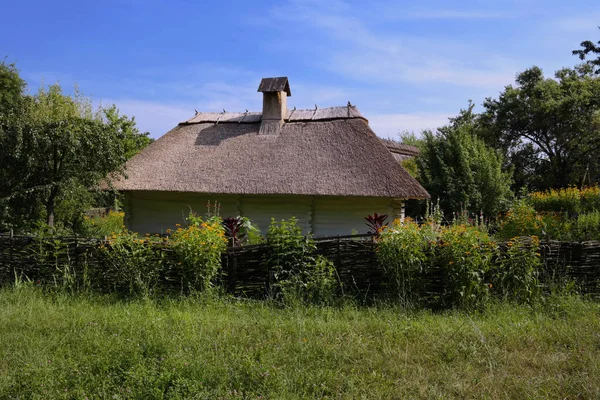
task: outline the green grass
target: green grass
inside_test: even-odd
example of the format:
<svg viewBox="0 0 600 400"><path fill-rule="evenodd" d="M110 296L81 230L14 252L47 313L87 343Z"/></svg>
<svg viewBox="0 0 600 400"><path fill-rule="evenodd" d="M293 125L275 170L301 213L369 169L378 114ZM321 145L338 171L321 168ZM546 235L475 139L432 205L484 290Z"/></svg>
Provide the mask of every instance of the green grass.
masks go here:
<svg viewBox="0 0 600 400"><path fill-rule="evenodd" d="M569 297L554 298L535 308L496 303L481 312L408 313L394 307L294 308L281 309L266 303L220 299L183 299L179 300L122 302L95 296L48 294L28 287L0 290L0 398L141 398L374 398L600 398L600 304Z"/></svg>

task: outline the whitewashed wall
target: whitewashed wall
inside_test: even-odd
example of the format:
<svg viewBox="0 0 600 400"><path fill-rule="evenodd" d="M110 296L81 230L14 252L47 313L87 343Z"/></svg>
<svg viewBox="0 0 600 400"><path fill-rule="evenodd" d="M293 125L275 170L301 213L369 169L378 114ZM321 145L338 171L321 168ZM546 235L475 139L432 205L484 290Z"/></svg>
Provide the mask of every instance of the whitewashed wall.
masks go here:
<svg viewBox="0 0 600 400"><path fill-rule="evenodd" d="M127 228L140 233L163 233L169 228L174 228L176 223L183 224L191 209L199 215L207 214L207 201L220 203L220 215L224 217L242 215L251 219L264 233L268 227L272 217L278 220L296 217L305 233L312 231L315 236L348 235L354 232L363 233L367 231L364 218L371 213L390 214L390 219L401 217L403 213L401 201L387 198L347 197L312 196L272 195L214 195L168 192L127 192L125 202L125 221Z"/></svg>

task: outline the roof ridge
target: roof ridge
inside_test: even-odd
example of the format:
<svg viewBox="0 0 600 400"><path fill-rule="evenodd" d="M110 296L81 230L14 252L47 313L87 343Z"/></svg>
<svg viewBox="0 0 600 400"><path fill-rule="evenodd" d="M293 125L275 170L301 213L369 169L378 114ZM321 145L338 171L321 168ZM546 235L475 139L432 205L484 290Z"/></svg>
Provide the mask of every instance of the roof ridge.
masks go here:
<svg viewBox="0 0 600 400"><path fill-rule="evenodd" d="M315 121L335 120L344 119L354 119L358 118L369 122L360 112L355 105L348 105L344 106L335 106L322 108L308 109L288 109L286 118L284 119L286 122ZM257 123L261 121L262 115L262 111L247 111L243 112L197 112L195 116L185 121L180 122L180 125L196 124L201 123Z"/></svg>

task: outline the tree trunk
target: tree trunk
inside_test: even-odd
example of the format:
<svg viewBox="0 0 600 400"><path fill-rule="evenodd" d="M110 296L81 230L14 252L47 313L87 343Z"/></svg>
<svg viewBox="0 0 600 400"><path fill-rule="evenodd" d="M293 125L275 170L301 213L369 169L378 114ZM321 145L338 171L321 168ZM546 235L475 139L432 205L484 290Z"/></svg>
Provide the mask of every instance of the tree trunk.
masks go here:
<svg viewBox="0 0 600 400"><path fill-rule="evenodd" d="M47 203L46 207L47 215L47 222L48 226L53 227L54 227L54 200L49 200Z"/></svg>
<svg viewBox="0 0 600 400"><path fill-rule="evenodd" d="M55 203L56 197L58 193L58 188L54 187L51 190L50 194L46 203L47 221L48 226L50 227L54 227L55 217Z"/></svg>

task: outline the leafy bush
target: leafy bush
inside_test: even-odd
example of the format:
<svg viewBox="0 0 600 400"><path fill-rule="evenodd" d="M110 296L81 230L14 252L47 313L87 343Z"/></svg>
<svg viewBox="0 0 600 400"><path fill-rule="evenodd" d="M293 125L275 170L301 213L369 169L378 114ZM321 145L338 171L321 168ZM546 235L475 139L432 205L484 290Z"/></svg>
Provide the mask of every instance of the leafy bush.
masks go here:
<svg viewBox="0 0 600 400"><path fill-rule="evenodd" d="M528 204L530 204L536 211L555 212L562 212L573 213L580 212L581 192L577 188L569 187L570 188L558 189L554 189L544 192L535 192L528 195L526 199Z"/></svg>
<svg viewBox="0 0 600 400"><path fill-rule="evenodd" d="M38 283L49 283L48 280L59 286L72 291L76 289L77 283L74 270L71 264L68 244L64 242L61 238L52 235L52 229L45 234L39 229L36 236L29 245L27 250L32 258L32 263L37 271L37 276L44 277L46 282L38 281Z"/></svg>
<svg viewBox="0 0 600 400"><path fill-rule="evenodd" d="M118 292L127 292L131 295L139 295L143 297L148 297L154 293L163 269L164 254L156 244L156 242L164 239L150 237L150 234L141 239L137 233L126 230L112 234L105 243L99 247L105 257L107 270L105 274L104 281L112 283L114 289Z"/></svg>
<svg viewBox="0 0 600 400"><path fill-rule="evenodd" d="M580 207L581 212L600 211L600 186L594 186L592 187L585 188L580 191L581 204Z"/></svg>
<svg viewBox="0 0 600 400"><path fill-rule="evenodd" d="M331 299L337 285L335 279L334 268L332 263L321 257L315 258L314 254L316 249L314 242L310 236L304 236L296 218L292 217L289 221L272 219L267 232L267 243L269 247L265 260L267 265L271 272L273 280L270 288L272 297L287 303L300 301L317 302L324 302Z"/></svg>
<svg viewBox="0 0 600 400"><path fill-rule="evenodd" d="M441 305L448 306L471 307L477 305L487 297L489 286L485 281L488 272L495 258L497 246L487 233L478 226L460 225L456 224L445 227L440 226L432 220L421 226L409 220L402 222L397 220L380 234L377 250L378 261L385 274L395 287L400 298L407 302L415 304L426 300L422 295L429 296L426 292L431 277L430 273L442 275L442 288L438 288Z"/></svg>
<svg viewBox="0 0 600 400"><path fill-rule="evenodd" d="M339 284L337 278L334 264L324 256L317 256L313 264L308 264L304 270L298 284L303 289L301 297L303 300L312 304L332 304Z"/></svg>
<svg viewBox="0 0 600 400"><path fill-rule="evenodd" d="M489 287L485 282L485 277L492 264L496 250L496 245L487 234L483 232L476 227L463 225L455 225L442 228L439 239L439 245L437 249L437 261L442 269L445 280L444 300L449 305L456 305L466 307L471 307L477 305L487 296Z"/></svg>
<svg viewBox="0 0 600 400"><path fill-rule="evenodd" d="M120 233L125 228L124 223L124 213L122 212L112 210L105 216L92 217L84 216L82 226L82 235L88 237L93 237L100 238L111 235L115 233Z"/></svg>
<svg viewBox="0 0 600 400"><path fill-rule="evenodd" d="M432 246L430 241L435 240L435 233L430 229L422 228L412 220L408 219L403 222L396 220L387 228L383 230L378 240L377 253L378 262L399 296L402 300L408 303L418 303L418 292L423 286L423 275L430 266Z"/></svg>
<svg viewBox="0 0 600 400"><path fill-rule="evenodd" d="M184 281L191 290L204 290L210 288L214 279L217 275L221 268L221 254L226 248L227 240L221 218L217 216L210 217L205 221L192 213L187 217L188 227L180 227L170 236L169 241L178 259L178 266L182 269Z"/></svg>
<svg viewBox="0 0 600 400"><path fill-rule="evenodd" d="M514 300L520 302L529 302L536 298L540 294L538 277L541 264L539 249L540 242L538 237L534 236L530 237L516 237L507 242L507 247L505 253L501 256L498 264L494 269L494 290L505 299Z"/></svg>
<svg viewBox="0 0 600 400"><path fill-rule="evenodd" d="M499 225L499 229L495 236L501 239L507 239L520 236L537 236L552 239L568 239L572 236L570 224L560 214L551 212L543 213L537 213L533 206L524 201L517 201L511 208L500 220Z"/></svg>
<svg viewBox="0 0 600 400"><path fill-rule="evenodd" d="M600 187L594 186L581 189L572 187L561 189L553 189L543 192L536 192L529 194L526 198L527 203L534 207L536 211L543 212L560 212L569 214L586 213L592 211L600 211Z"/></svg>
<svg viewBox="0 0 600 400"><path fill-rule="evenodd" d="M587 213L579 214L576 221L577 237L580 240L600 240L600 211L592 211Z"/></svg>

